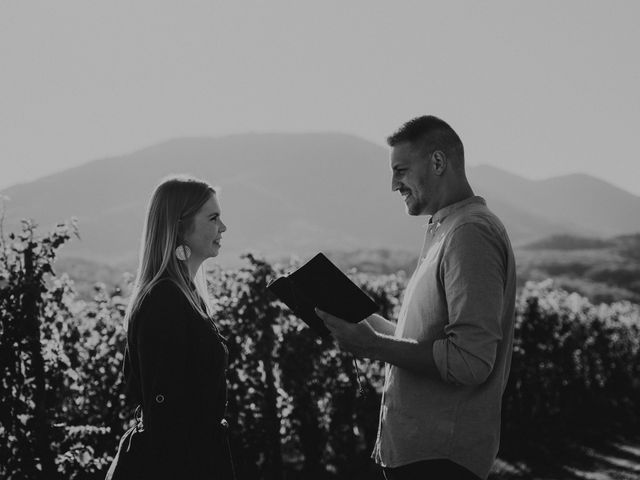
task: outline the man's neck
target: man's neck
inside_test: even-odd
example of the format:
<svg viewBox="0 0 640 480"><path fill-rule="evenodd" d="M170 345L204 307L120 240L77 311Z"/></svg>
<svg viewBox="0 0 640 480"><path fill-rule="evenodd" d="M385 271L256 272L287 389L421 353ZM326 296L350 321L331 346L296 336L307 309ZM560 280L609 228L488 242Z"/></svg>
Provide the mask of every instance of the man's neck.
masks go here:
<svg viewBox="0 0 640 480"><path fill-rule="evenodd" d="M457 189L448 189L437 204L436 202L433 207L429 209L430 211L424 214L429 215L433 215L444 208L472 197L475 195L470 185L466 182Z"/></svg>

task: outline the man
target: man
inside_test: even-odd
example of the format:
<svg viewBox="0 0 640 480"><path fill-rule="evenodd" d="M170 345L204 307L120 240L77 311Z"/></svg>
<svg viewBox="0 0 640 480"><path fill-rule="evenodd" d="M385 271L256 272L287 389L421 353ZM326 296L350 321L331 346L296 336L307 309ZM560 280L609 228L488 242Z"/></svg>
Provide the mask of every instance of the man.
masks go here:
<svg viewBox="0 0 640 480"><path fill-rule="evenodd" d="M483 198L475 196L466 178L462 142L453 129L438 117L424 116L409 121L387 140L391 148L392 190L402 194L409 215L430 215L418 265L406 288L397 324L375 314L359 324L351 324L324 312L317 311L342 348L361 356L387 362L387 368L382 398L378 436L372 457L382 466L387 479L474 479L487 477L498 451L500 429L501 399L508 377L511 359L515 313L515 266L511 245L503 224L487 207Z"/></svg>

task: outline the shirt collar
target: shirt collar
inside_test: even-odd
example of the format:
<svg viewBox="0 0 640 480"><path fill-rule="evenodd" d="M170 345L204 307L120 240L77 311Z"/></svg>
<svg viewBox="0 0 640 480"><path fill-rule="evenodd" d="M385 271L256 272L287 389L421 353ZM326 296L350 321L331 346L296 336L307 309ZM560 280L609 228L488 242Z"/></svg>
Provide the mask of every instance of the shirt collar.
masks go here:
<svg viewBox="0 0 640 480"><path fill-rule="evenodd" d="M442 208L435 213L429 220L428 225L434 224L438 224L442 223L445 218L454 212L468 205L477 203L479 204L486 205L486 202L483 197L477 196L470 197Z"/></svg>

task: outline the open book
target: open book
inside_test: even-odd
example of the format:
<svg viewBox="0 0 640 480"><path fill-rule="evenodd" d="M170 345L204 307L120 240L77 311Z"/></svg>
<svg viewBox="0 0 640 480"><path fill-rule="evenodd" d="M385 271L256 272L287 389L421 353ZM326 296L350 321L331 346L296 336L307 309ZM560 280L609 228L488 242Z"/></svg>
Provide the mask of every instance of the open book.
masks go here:
<svg viewBox="0 0 640 480"><path fill-rule="evenodd" d="M297 270L285 276L280 277L269 284L267 288L289 307L295 314L320 335L328 336L329 332L322 321L314 312L315 307L342 319L354 323L359 322L376 312L378 308L374 301L356 285L336 266L324 255L324 254L319 253Z"/></svg>

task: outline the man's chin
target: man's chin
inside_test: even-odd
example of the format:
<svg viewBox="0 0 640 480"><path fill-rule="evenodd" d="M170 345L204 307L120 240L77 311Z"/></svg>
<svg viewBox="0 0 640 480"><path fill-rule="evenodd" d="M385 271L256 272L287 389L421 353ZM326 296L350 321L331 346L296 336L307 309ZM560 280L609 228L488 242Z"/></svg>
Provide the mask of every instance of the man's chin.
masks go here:
<svg viewBox="0 0 640 480"><path fill-rule="evenodd" d="M411 216L415 216L420 215L420 211L419 210L415 204L411 204L407 203L406 206L406 210L407 214Z"/></svg>

